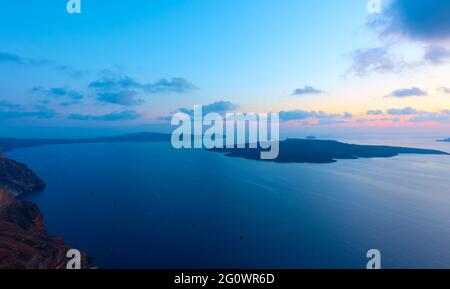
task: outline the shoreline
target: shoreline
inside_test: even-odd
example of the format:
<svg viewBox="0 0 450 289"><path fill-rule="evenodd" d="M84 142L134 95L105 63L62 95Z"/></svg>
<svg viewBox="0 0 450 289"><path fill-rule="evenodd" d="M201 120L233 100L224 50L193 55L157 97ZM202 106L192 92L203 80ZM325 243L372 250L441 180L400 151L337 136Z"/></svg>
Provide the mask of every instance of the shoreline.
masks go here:
<svg viewBox="0 0 450 289"><path fill-rule="evenodd" d="M49 236L44 224L44 216L36 204L23 199L26 195L42 191L45 187L45 183L29 169L26 165L7 158L3 153L0 153L0 198L0 230L2 233L0 236L0 268L7 269L66 269L66 265L69 260L66 256L67 252L72 248L66 244L63 238L56 236ZM92 262L92 258L85 253L81 253L81 268L89 268Z"/></svg>

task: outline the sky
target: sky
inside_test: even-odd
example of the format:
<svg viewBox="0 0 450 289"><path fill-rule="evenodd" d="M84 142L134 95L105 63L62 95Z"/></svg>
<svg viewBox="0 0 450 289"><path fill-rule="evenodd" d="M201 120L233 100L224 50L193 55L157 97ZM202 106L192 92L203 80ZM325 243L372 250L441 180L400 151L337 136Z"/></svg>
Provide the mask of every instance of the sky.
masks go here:
<svg viewBox="0 0 450 289"><path fill-rule="evenodd" d="M445 134L450 126L450 0L382 0L381 13L371 14L367 9L368 0L325 0L317 1L295 0L131 0L125 1L81 0L81 14L69 14L66 10L66 0L0 0L0 136L17 137L102 135L122 131L138 131L143 130L170 131L169 119L174 112L192 110L194 105L203 105L207 111L224 112L279 112L283 128L293 131L335 130L339 131L357 129L362 131L370 129L425 132L431 130Z"/></svg>

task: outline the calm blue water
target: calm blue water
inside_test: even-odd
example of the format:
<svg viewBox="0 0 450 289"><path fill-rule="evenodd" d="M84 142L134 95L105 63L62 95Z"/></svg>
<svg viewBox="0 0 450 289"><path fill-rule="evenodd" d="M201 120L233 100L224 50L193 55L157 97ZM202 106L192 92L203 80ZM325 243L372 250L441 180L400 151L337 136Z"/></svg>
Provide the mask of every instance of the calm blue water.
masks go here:
<svg viewBox="0 0 450 289"><path fill-rule="evenodd" d="M382 266L386 268L407 268L450 267L450 157L437 156L407 155L389 159L346 160L331 164L278 164L228 158L216 153L194 150L175 151L169 143L111 144L60 145L16 150L7 154L12 158L25 163L47 182L48 188L43 192L26 198L38 204L45 216L47 228L51 234L62 236L71 245L87 252L95 258L95 265L105 268L293 268L365 268L367 251L374 247L382 252ZM440 146L450 152L450 144L429 143L418 147Z"/></svg>

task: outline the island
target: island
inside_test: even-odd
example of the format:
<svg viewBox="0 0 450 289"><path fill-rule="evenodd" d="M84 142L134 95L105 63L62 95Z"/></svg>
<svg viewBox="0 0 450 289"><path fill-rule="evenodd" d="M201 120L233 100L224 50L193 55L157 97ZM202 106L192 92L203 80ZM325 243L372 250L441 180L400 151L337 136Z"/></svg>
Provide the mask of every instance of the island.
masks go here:
<svg viewBox="0 0 450 289"><path fill-rule="evenodd" d="M348 144L332 140L293 139L288 139L279 143L279 154L277 158L273 160L261 160L264 161L270 161L280 163L333 163L340 159L376 158L382 158L393 157L402 154L417 154L440 155L450 155L444 151L424 149L399 147L367 145L362 145ZM221 149L211 149L210 151L223 153L227 156L255 160L260 160L260 153L263 149L249 149L251 148L241 149L234 148L232 149L225 148Z"/></svg>
<svg viewBox="0 0 450 289"><path fill-rule="evenodd" d="M448 139L438 140L438 142L450 142L450 138L446 138Z"/></svg>
<svg viewBox="0 0 450 289"><path fill-rule="evenodd" d="M25 165L9 159L0 152L0 269L65 269L68 260L65 255L71 248L66 244L62 238L56 237L50 237L44 227L44 217L36 205L27 201L15 198L24 194L36 193L45 188L45 183L40 179L29 169ZM87 254L82 253L82 268L88 268L92 260Z"/></svg>

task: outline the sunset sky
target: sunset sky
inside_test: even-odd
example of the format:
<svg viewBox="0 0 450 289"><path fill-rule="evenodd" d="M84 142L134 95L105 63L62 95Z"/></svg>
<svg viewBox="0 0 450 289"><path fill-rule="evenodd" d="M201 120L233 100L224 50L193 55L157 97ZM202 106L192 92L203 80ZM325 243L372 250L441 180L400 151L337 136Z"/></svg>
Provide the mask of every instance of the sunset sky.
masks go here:
<svg viewBox="0 0 450 289"><path fill-rule="evenodd" d="M159 129L170 128L167 121L172 113L201 104L209 111L278 112L286 127L324 127L332 130L337 127L416 127L418 131L432 127L443 132L448 131L450 124L450 0L384 0L381 14L368 14L366 0L330 0L312 1L290 0L130 0L126 1L82 0L82 13L78 15L66 13L66 0L0 0L0 133L6 136L29 136L58 134L63 129L83 129L100 132L103 128L140 128L145 125Z"/></svg>

